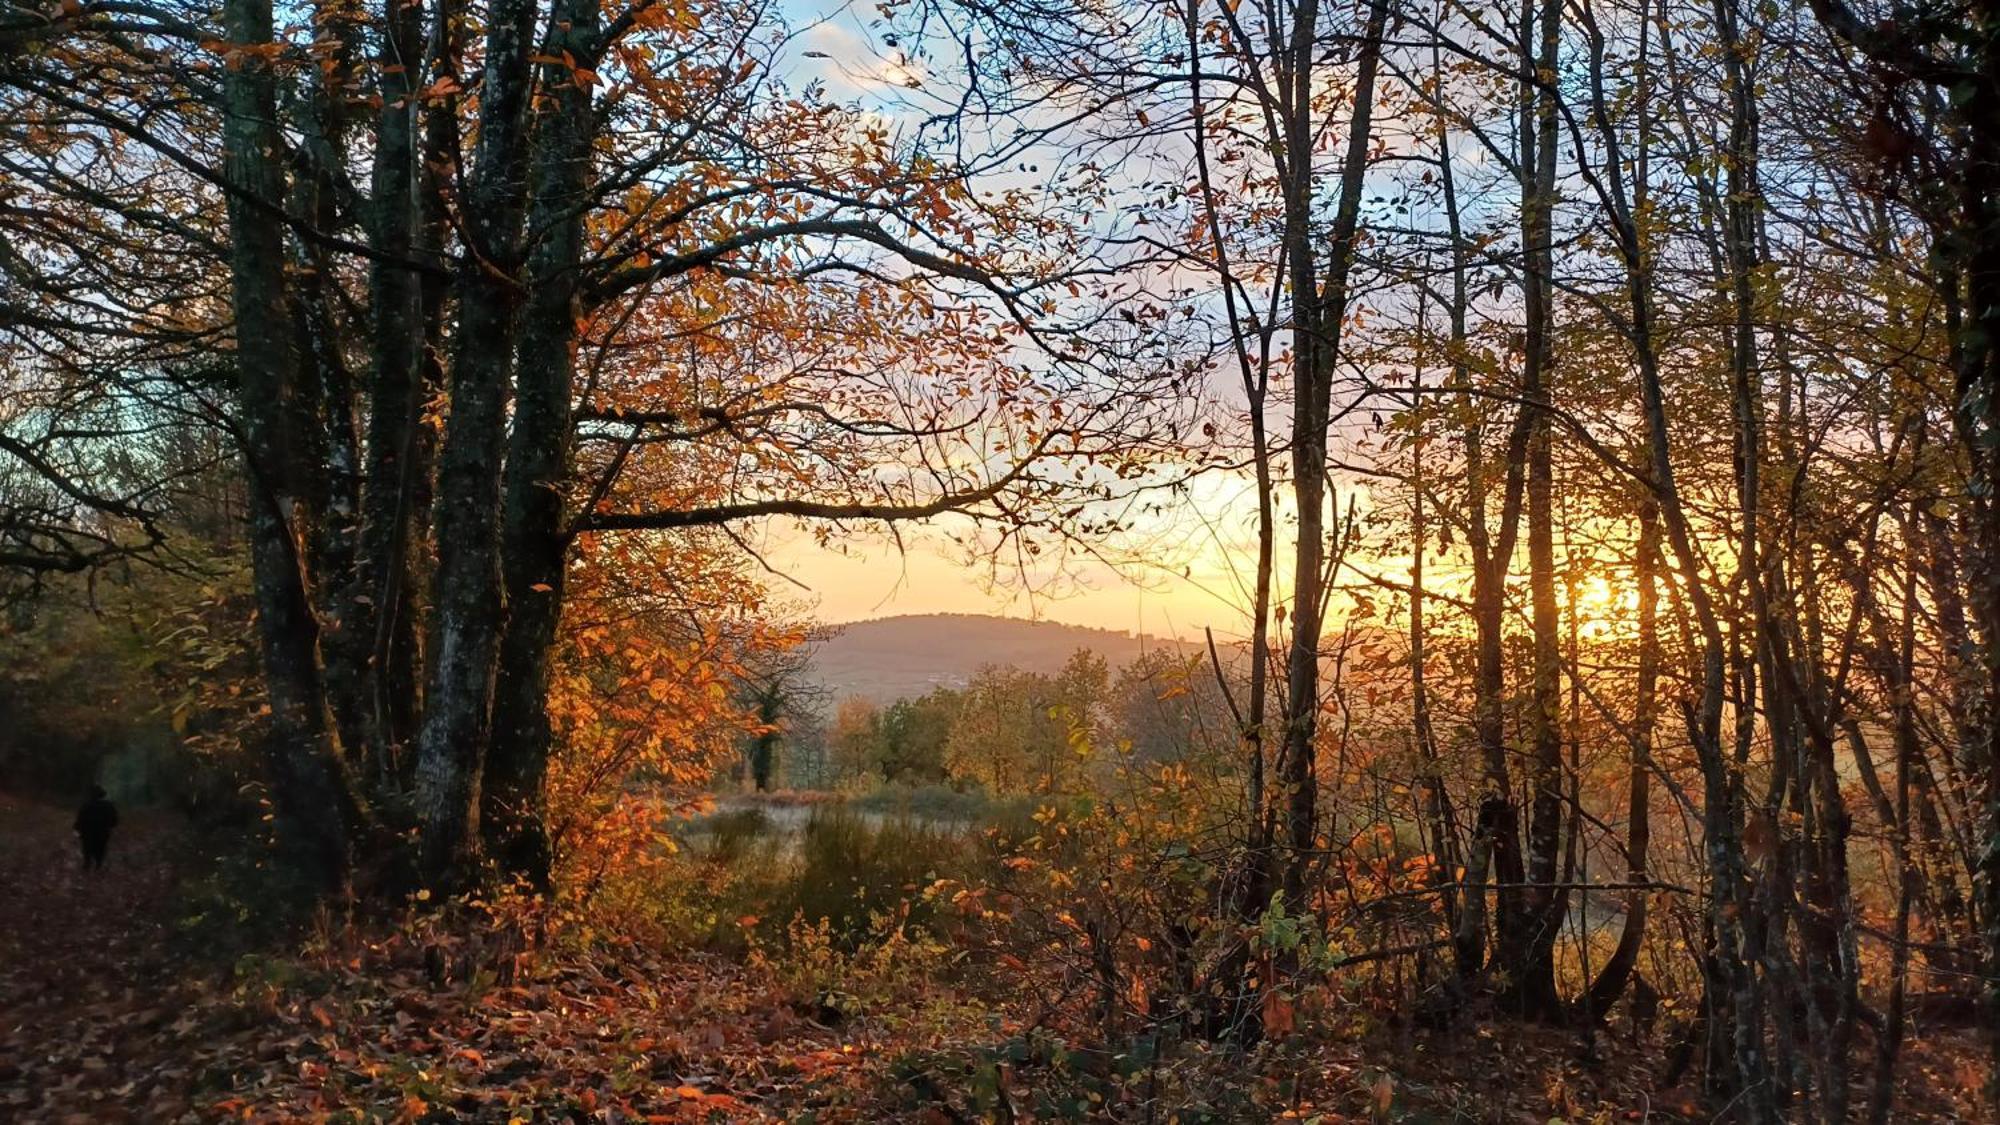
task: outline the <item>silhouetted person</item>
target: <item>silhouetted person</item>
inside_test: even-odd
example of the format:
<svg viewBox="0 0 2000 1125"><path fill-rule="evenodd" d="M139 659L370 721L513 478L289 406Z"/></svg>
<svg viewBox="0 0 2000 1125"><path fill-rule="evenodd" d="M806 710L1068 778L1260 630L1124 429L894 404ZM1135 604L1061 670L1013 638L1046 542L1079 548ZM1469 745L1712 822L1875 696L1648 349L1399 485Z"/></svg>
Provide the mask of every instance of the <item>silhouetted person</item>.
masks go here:
<svg viewBox="0 0 2000 1125"><path fill-rule="evenodd" d="M102 868L105 859L110 836L118 821L117 810L101 786L92 786L89 799L80 807L75 820L74 828L80 840L85 870Z"/></svg>

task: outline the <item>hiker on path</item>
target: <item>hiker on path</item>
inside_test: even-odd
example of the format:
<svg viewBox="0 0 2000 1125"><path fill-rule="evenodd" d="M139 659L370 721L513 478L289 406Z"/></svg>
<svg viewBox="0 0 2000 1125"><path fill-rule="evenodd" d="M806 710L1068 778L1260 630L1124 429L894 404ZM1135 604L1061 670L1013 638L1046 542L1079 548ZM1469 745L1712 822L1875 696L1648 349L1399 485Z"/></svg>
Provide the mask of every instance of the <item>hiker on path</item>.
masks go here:
<svg viewBox="0 0 2000 1125"><path fill-rule="evenodd" d="M118 812L102 787L93 785L88 799L79 809L74 824L74 829L80 840L85 870L102 869L111 833L118 823Z"/></svg>

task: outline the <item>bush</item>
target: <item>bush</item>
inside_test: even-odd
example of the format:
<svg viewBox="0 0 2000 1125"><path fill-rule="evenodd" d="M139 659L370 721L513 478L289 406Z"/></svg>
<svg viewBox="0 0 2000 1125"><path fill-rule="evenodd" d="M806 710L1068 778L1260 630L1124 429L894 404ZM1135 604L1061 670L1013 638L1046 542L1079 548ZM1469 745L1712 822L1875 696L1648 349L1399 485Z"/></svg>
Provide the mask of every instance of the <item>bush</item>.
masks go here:
<svg viewBox="0 0 2000 1125"><path fill-rule="evenodd" d="M773 825L770 816L758 807L720 812L696 825L694 829L708 837L703 857L715 863L733 864L742 859L754 845L770 836Z"/></svg>
<svg viewBox="0 0 2000 1125"><path fill-rule="evenodd" d="M841 805L814 811L801 838L799 870L784 917L827 923L836 940L852 946L881 929L876 918L892 918L897 928L930 926L932 908L921 892L937 879L962 875L968 851L961 835L908 818L871 823L869 818Z"/></svg>
<svg viewBox="0 0 2000 1125"><path fill-rule="evenodd" d="M940 879L967 879L988 860L985 842L958 827L902 817L892 819L827 802L796 818L760 808L732 809L686 823L677 833L682 847L644 875L610 881L597 892L596 906L622 916L624 925L650 927L662 941L737 957L756 950L789 951L801 926L823 931L823 940L843 953L932 930L938 919L924 891Z"/></svg>
<svg viewBox="0 0 2000 1125"><path fill-rule="evenodd" d="M176 936L181 949L209 960L258 953L282 946L307 926L319 904L316 885L291 866L279 861L267 841L251 837L217 833L203 842L216 852L216 862L198 875L182 882L176 890Z"/></svg>

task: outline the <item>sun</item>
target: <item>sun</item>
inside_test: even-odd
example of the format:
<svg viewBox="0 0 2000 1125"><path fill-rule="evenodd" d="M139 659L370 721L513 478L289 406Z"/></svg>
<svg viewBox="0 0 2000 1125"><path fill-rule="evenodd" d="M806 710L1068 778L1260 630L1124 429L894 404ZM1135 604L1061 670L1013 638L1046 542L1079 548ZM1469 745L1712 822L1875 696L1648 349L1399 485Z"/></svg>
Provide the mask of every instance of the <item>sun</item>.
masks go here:
<svg viewBox="0 0 2000 1125"><path fill-rule="evenodd" d="M1590 575L1576 586L1574 600L1571 609L1577 620L1580 634L1587 639L1606 639L1624 630L1628 623L1636 621L1639 600L1637 588L1612 582L1606 574Z"/></svg>

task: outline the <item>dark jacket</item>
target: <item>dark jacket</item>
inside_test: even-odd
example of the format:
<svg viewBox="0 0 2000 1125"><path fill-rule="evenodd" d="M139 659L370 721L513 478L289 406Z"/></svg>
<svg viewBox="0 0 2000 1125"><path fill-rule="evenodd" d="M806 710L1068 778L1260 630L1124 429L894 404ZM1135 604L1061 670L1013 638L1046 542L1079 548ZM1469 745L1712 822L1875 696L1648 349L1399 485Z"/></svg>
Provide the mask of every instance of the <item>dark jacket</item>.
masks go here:
<svg viewBox="0 0 2000 1125"><path fill-rule="evenodd" d="M74 828L78 834L87 838L107 838L118 823L118 814L114 805L107 798L97 797L86 802L80 809L76 817Z"/></svg>

